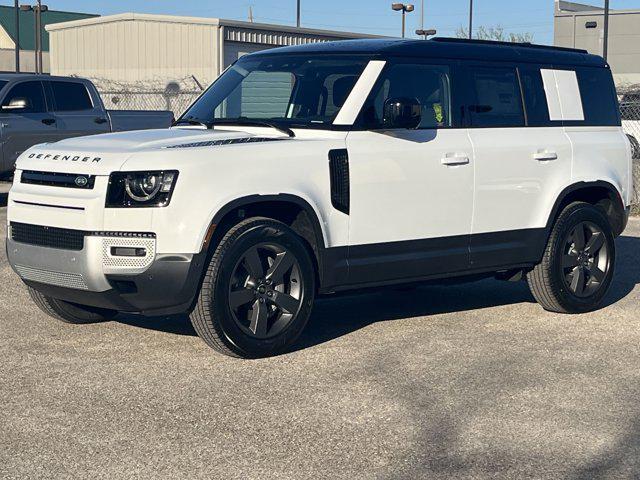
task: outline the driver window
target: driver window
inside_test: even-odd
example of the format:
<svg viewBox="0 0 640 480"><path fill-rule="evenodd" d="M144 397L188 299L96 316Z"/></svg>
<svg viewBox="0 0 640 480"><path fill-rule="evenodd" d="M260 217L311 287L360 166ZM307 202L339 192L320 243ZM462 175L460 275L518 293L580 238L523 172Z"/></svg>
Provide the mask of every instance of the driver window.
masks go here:
<svg viewBox="0 0 640 480"><path fill-rule="evenodd" d="M396 64L390 66L382 75L376 90L366 103L361 114L363 122L366 128L371 129L382 128L383 122L383 110L386 100L394 98L408 98L417 99L421 106L422 116L418 129L430 129L451 127L450 76L449 67L443 66L412 64Z"/></svg>
<svg viewBox="0 0 640 480"><path fill-rule="evenodd" d="M2 113L41 113L46 111L46 106L42 84L38 81L27 81L14 86L6 95L1 106Z"/></svg>

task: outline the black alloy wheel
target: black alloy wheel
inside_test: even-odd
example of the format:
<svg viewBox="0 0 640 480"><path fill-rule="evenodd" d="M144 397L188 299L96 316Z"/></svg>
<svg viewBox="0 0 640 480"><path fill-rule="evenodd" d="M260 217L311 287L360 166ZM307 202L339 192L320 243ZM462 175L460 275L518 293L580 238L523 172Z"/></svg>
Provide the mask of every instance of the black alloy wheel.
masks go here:
<svg viewBox="0 0 640 480"><path fill-rule="evenodd" d="M292 253L278 245L265 243L250 247L242 256L233 270L229 291L229 306L237 326L248 335L260 339L264 339L275 336L286 329L300 309L304 285L298 261Z"/></svg>
<svg viewBox="0 0 640 480"><path fill-rule="evenodd" d="M562 265L565 284L573 294L579 297L589 297L598 291L602 286L610 267L610 257L605 235L601 228L591 221L580 222L570 233L565 240L565 251L562 261Z"/></svg>

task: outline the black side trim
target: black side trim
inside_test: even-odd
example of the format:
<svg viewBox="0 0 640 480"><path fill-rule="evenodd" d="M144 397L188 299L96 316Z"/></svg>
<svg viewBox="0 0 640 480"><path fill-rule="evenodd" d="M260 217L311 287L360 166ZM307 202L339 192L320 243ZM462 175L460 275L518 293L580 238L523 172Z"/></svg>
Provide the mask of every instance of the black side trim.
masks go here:
<svg viewBox="0 0 640 480"><path fill-rule="evenodd" d="M67 206L47 204L31 202L23 201L13 200L13 203L25 205L36 206L40 207L55 208L73 210L83 211L86 210L82 207Z"/></svg>
<svg viewBox="0 0 640 480"><path fill-rule="evenodd" d="M349 284L361 284L385 282L402 279L411 279L464 270L469 268L469 234L450 237L349 246Z"/></svg>
<svg viewBox="0 0 640 480"><path fill-rule="evenodd" d="M474 269L483 268L502 268L506 265L528 263L538 264L541 259L547 242L548 234L547 229L541 228L476 234L471 236L470 249L470 268Z"/></svg>
<svg viewBox="0 0 640 480"><path fill-rule="evenodd" d="M330 173L331 199L333 207L346 214L349 214L350 208L350 187L348 151L344 149L329 150L329 165Z"/></svg>

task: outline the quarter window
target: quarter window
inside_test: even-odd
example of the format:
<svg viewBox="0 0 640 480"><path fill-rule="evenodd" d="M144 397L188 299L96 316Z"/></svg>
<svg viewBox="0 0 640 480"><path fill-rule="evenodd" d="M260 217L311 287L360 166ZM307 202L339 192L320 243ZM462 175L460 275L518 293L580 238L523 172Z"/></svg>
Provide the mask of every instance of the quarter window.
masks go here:
<svg viewBox="0 0 640 480"><path fill-rule="evenodd" d="M580 68L576 71L581 95L582 99L585 118L585 122L580 124L592 126L617 126L621 125L618 107L618 102L612 77L611 70L603 68Z"/></svg>
<svg viewBox="0 0 640 480"><path fill-rule="evenodd" d="M471 125L475 127L520 127L525 125L525 121L518 77L515 68L477 67L471 67L469 78L471 85L471 104L468 109L470 114Z"/></svg>
<svg viewBox="0 0 640 480"><path fill-rule="evenodd" d="M84 84L72 82L51 81L50 83L53 93L56 111L76 111L89 110L93 109L93 104L86 88Z"/></svg>
<svg viewBox="0 0 640 480"><path fill-rule="evenodd" d="M362 122L365 128L370 129L383 128L383 115L384 105L387 100L395 98L410 98L418 100L422 110L421 122L418 128L425 129L451 127L451 109L450 74L449 67L445 66L413 64L395 64L388 67L383 73L377 87L364 106L361 115Z"/></svg>
<svg viewBox="0 0 640 480"><path fill-rule="evenodd" d="M46 106L42 84L38 81L27 81L14 86L7 94L2 104L2 111L5 113L41 113L46 111Z"/></svg>

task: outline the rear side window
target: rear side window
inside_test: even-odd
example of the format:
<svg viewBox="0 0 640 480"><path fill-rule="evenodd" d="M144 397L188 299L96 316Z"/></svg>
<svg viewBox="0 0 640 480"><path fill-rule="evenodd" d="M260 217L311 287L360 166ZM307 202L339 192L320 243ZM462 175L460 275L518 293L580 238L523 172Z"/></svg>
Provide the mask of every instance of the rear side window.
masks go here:
<svg viewBox="0 0 640 480"><path fill-rule="evenodd" d="M584 111L585 121L575 123L590 126L618 126L621 124L620 120L618 102L611 72L609 69L584 67L576 70Z"/></svg>
<svg viewBox="0 0 640 480"><path fill-rule="evenodd" d="M5 113L41 113L46 111L46 104L41 81L28 81L20 83L12 88L5 97L2 104L2 111Z"/></svg>
<svg viewBox="0 0 640 480"><path fill-rule="evenodd" d="M534 127L555 126L562 126L562 121L551 121L548 104L541 72L540 67L524 66L519 70L527 116L528 126Z"/></svg>
<svg viewBox="0 0 640 480"><path fill-rule="evenodd" d="M72 111L93 110L93 105L90 96L84 84L72 82L52 81L50 83L52 89L56 111Z"/></svg>
<svg viewBox="0 0 640 480"><path fill-rule="evenodd" d="M525 120L519 82L515 68L493 67L471 67L469 69L469 79L471 91L471 103L468 108L470 114L471 124L474 127L520 127L525 125Z"/></svg>

